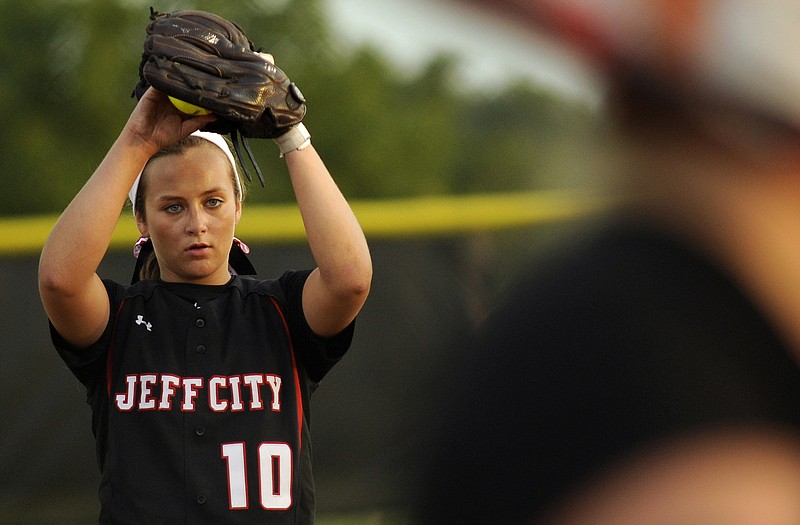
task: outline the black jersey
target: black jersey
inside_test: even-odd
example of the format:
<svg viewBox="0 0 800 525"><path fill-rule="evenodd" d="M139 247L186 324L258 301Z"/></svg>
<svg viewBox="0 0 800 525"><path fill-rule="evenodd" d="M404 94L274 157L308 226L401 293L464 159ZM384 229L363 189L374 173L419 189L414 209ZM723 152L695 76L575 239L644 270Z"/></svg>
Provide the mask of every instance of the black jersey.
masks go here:
<svg viewBox="0 0 800 525"><path fill-rule="evenodd" d="M536 518L597 472L653 444L688 433L731 426L788 428L800 437L800 367L769 322L723 271L661 231L620 226L542 267L499 308L477 334L460 347L462 359L443 382L450 385L451 400L440 404L443 432L432 449L424 483L422 521L427 524L536 523Z"/></svg>
<svg viewBox="0 0 800 525"><path fill-rule="evenodd" d="M105 280L111 304L111 319L101 339L89 349L73 350L53 331L53 340L62 358L87 389L87 399L93 410L93 426L102 478L100 490L102 524L248 523L303 524L314 522L314 501L309 424L309 398L321 379L349 348L354 324L333 339L316 339L305 322L301 304L302 288L309 272L286 272L280 279L261 281L235 276L223 287L144 281L127 287Z"/></svg>

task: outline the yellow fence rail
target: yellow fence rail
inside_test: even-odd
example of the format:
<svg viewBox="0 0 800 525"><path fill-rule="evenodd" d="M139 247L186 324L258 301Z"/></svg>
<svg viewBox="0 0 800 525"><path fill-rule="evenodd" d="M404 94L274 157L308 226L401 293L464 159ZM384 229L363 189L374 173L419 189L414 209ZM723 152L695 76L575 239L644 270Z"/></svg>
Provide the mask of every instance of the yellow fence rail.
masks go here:
<svg viewBox="0 0 800 525"><path fill-rule="evenodd" d="M351 201L351 205L369 239L447 235L477 231L499 230L565 220L601 210L609 204L609 200L582 192L564 191L541 191L537 192L480 194L457 196L437 196L391 200ZM299 212L295 204L246 206L241 221L237 228L237 236L251 244L262 244L303 241L305 236ZM0 256L33 254L39 252L57 217L53 215L0 219ZM130 212L121 215L111 242L111 249L129 248L139 235Z"/></svg>

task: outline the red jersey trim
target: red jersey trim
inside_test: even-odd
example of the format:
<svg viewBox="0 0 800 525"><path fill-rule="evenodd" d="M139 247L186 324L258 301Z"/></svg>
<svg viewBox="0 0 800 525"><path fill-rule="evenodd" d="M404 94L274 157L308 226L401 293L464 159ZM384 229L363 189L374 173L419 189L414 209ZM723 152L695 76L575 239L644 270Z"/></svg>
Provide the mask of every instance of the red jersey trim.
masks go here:
<svg viewBox="0 0 800 525"><path fill-rule="evenodd" d="M112 321L113 325L109 348L107 355L106 372L106 379L107 395L110 400L111 398L112 376L112 362L114 350L114 344L119 315L126 300L122 300Z"/></svg>
<svg viewBox="0 0 800 525"><path fill-rule="evenodd" d="M295 353L292 340L287 321L281 308L275 298L270 296L270 299L280 316L285 329L289 345L292 362L294 383L297 405L298 442L302 451L303 444L302 436L303 424L303 400Z"/></svg>

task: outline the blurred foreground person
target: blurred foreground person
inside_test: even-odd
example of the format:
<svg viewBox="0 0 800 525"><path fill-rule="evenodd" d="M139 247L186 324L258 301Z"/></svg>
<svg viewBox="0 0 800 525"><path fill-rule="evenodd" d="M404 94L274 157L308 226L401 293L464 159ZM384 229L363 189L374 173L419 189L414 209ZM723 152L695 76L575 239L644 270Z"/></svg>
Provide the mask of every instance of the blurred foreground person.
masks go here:
<svg viewBox="0 0 800 525"><path fill-rule="evenodd" d="M444 428L427 464L419 522L433 524L800 524L800 185L800 63L793 54L800 48L800 3L791 1L475 0L576 46L608 80L608 110L616 129L612 148L622 192L633 197L579 245L569 246L518 286L464 349L464 362L443 382L457 385L437 416Z"/></svg>

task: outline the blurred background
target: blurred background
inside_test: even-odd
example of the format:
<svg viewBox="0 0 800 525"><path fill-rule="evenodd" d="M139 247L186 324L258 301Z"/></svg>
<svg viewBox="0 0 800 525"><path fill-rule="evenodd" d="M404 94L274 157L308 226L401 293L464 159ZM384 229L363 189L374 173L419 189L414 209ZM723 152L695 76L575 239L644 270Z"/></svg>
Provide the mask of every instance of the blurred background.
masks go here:
<svg viewBox="0 0 800 525"><path fill-rule="evenodd" d="M599 106L603 88L565 53L501 20L458 2L439 0L254 0L237 2L129 0L0 0L0 192L5 198L0 210L0 343L0 524L96 524L98 472L85 394L52 349L36 286L37 255L51 225L101 160L136 102L129 97L136 79L150 5L159 11L206 9L240 23L256 45L262 46L301 88L309 102L306 122L316 145L360 219L372 247L375 270L373 291L362 313L352 350L314 396L313 421L319 523L405 524L416 450L437 412L438 373L459 360L457 340L483 318L518 275L570 233L575 222L591 221L598 207L598 190L586 176L597 162L593 142L605 125ZM239 235L253 247L253 262L263 277L312 264L293 209L291 189L276 147L269 141L253 141L253 148L267 179L267 188L252 184ZM127 209L100 274L126 283L134 266L130 249L137 236Z"/></svg>

